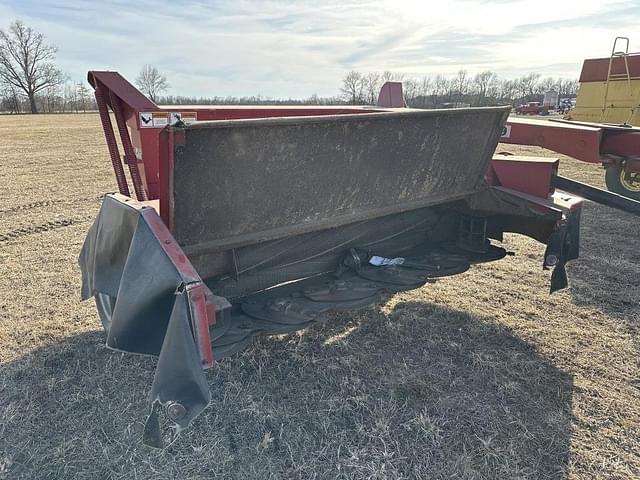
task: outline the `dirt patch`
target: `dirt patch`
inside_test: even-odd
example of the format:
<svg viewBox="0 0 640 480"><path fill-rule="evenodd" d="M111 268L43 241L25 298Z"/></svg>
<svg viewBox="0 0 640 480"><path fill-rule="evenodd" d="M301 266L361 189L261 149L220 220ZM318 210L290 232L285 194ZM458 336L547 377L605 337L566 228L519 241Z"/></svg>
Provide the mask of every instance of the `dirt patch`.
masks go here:
<svg viewBox="0 0 640 480"><path fill-rule="evenodd" d="M212 405L172 447L158 453L139 444L155 360L108 351L92 302L79 303L80 272L75 261L90 221L99 209L99 197L115 187L97 115L0 116L0 246L0 478L90 479L321 478L622 479L640 477L640 393L639 370L640 226L636 218L591 204L584 207L582 257L570 265L571 289L548 296L549 274L541 271L542 244L509 234L505 243L516 255L412 292L395 295L386 303L348 314L336 315L327 323L296 334L259 339L244 353L222 361L208 373L213 398ZM604 175L600 167L561 158L561 174L602 187ZM540 156L540 148L501 145L499 150Z"/></svg>

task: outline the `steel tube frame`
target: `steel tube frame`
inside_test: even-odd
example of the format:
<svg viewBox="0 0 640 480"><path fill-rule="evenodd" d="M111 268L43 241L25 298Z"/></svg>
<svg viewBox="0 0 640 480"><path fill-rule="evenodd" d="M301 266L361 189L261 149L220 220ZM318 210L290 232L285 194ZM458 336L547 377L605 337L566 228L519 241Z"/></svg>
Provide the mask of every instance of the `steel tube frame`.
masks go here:
<svg viewBox="0 0 640 480"><path fill-rule="evenodd" d="M629 161L627 171L640 172L640 163L634 160L640 158L640 128L624 127L614 125L580 122L513 118L509 118L503 134L499 140L503 143L538 146L557 152L588 163L600 163L604 165L616 164L622 161Z"/></svg>
<svg viewBox="0 0 640 480"><path fill-rule="evenodd" d="M561 176L553 176L552 182L555 187L568 193L574 194L600 204L626 212L640 217L640 202L628 198L618 194L607 191Z"/></svg>

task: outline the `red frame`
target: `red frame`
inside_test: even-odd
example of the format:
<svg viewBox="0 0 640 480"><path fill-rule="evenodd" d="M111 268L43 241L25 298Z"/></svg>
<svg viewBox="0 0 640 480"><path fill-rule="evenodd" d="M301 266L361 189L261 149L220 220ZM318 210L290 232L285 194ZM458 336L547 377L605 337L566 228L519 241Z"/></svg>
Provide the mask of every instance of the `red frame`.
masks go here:
<svg viewBox="0 0 640 480"><path fill-rule="evenodd" d="M509 154L496 154L492 159L491 165L486 177L487 183L497 189L505 189L511 194L527 200L530 207L545 214L556 213L562 214L563 211L577 211L582 207L583 198L556 192L552 182L554 176L558 171L559 160L555 158L514 156ZM565 221L563 216L560 221Z"/></svg>
<svg viewBox="0 0 640 480"><path fill-rule="evenodd" d="M623 165L627 172L640 172L640 128L618 125L562 120L533 120L510 118L500 140L505 143L540 146L585 162L607 165ZM583 62L579 83L602 82L610 80L627 80L627 72L631 80L640 78L640 53L625 54L624 56L615 56L616 44L618 40L629 40L619 36L614 43L612 57L606 58L587 59Z"/></svg>
<svg viewBox="0 0 640 480"><path fill-rule="evenodd" d="M538 146L590 163L600 163L606 165L624 160L629 171L640 172L640 166L637 161L640 157L640 128L624 126L560 120L550 120L509 118L500 140L503 143Z"/></svg>

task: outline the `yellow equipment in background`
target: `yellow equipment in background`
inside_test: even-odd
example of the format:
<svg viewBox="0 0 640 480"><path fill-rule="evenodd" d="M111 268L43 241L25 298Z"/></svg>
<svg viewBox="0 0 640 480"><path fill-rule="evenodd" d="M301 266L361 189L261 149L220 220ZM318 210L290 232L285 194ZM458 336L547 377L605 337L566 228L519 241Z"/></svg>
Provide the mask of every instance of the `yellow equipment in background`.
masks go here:
<svg viewBox="0 0 640 480"><path fill-rule="evenodd" d="M580 86L576 101L576 105L568 114L567 119L577 121L634 125L640 127L640 53L629 53L629 39L625 37L616 37L610 58L585 59L579 81ZM619 43L625 48L618 49Z"/></svg>

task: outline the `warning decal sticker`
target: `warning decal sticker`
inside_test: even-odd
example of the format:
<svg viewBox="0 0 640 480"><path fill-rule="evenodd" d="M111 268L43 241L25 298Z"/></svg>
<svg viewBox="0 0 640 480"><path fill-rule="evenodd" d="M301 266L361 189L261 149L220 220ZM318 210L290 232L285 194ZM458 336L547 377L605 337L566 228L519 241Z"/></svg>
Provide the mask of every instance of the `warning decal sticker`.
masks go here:
<svg viewBox="0 0 640 480"><path fill-rule="evenodd" d="M168 112L140 112L139 116L140 118L140 128L162 128L168 125L169 120L169 116Z"/></svg>
<svg viewBox="0 0 640 480"><path fill-rule="evenodd" d="M197 113L195 112L182 112L182 122L188 125L197 121Z"/></svg>
<svg viewBox="0 0 640 480"><path fill-rule="evenodd" d="M170 112L170 125L174 125L181 121L184 124L188 125L197 121L197 112Z"/></svg>
<svg viewBox="0 0 640 480"><path fill-rule="evenodd" d="M193 111L189 112L139 112L140 128L162 128L168 125L176 125L179 121L187 125L188 125L197 121L197 112Z"/></svg>

